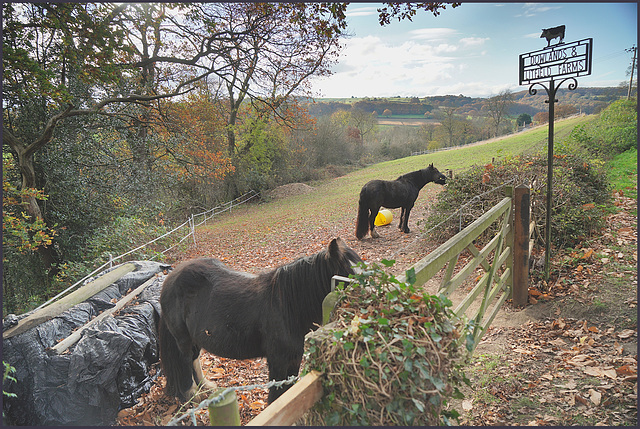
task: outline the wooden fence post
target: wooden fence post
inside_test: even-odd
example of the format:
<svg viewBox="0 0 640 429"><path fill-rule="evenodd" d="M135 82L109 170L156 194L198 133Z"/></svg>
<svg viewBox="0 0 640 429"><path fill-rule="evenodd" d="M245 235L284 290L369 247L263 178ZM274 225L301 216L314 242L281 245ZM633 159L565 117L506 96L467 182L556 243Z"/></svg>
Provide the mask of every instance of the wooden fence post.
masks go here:
<svg viewBox="0 0 640 429"><path fill-rule="evenodd" d="M508 221L509 227L505 240L506 246L510 247L511 251L505 263L505 268L510 270L511 274L507 280L505 285L508 289L510 299L513 294L514 277L513 273L514 259L513 249L514 245L514 228L513 228L515 216L514 203L514 186L505 186L504 191L505 197L509 197L511 200L511 209Z"/></svg>
<svg viewBox="0 0 640 429"><path fill-rule="evenodd" d="M189 225L190 229L193 239L194 245L197 245L195 231L195 222L194 215L192 214L189 220Z"/></svg>
<svg viewBox="0 0 640 429"><path fill-rule="evenodd" d="M218 403L209 405L208 410L209 410L210 426L240 426L241 424L239 409L236 392L234 390L226 393L223 399ZM215 397L223 393L225 389L220 388L209 397L211 398Z"/></svg>
<svg viewBox="0 0 640 429"><path fill-rule="evenodd" d="M526 305L528 298L529 262L529 239L530 209L530 195L528 186L521 185L515 188L514 203L515 212L514 217L513 275L512 299L514 307L520 307Z"/></svg>

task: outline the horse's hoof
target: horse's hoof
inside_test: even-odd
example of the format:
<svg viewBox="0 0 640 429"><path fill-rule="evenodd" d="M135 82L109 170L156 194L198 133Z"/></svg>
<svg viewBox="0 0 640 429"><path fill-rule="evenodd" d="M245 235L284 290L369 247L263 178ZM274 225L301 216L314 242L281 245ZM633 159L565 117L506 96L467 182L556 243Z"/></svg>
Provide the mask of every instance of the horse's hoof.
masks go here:
<svg viewBox="0 0 640 429"><path fill-rule="evenodd" d="M186 401L192 401L198 403L203 401L209 398L209 397L218 387L216 383L205 379L199 387L194 381L192 386L186 394Z"/></svg>
<svg viewBox="0 0 640 429"><path fill-rule="evenodd" d="M214 382L210 380L206 379L204 379L202 383L202 388L206 390L214 390L218 389L218 385Z"/></svg>
<svg viewBox="0 0 640 429"><path fill-rule="evenodd" d="M381 236L375 231L371 231L371 238L378 238Z"/></svg>

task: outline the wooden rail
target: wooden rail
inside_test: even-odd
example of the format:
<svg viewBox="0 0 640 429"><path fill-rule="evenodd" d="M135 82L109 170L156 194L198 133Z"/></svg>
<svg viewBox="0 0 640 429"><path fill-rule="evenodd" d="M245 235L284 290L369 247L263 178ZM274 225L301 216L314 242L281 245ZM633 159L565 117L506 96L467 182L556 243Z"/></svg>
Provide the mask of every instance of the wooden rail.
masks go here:
<svg viewBox="0 0 640 429"><path fill-rule="evenodd" d="M3 339L10 338L36 326L59 315L73 306L79 303L83 302L121 278L128 273L135 270L135 264L131 263L125 263L109 272L88 283L77 290L56 302L38 310L23 319L15 326L3 332Z"/></svg>
<svg viewBox="0 0 640 429"><path fill-rule="evenodd" d="M80 340L84 331L95 325L110 316L111 316L120 310L128 303L138 296L143 290L154 283L157 279L157 275L155 275L127 295L121 298L114 307L104 311L99 315L92 319L74 332L51 348L54 351L58 354L64 353L67 349Z"/></svg>
<svg viewBox="0 0 640 429"><path fill-rule="evenodd" d="M312 371L306 375L271 404L256 417L247 424L247 426L288 426L293 424L305 414L313 405L317 401L322 397L323 391L321 379L322 375L319 371Z"/></svg>
<svg viewBox="0 0 640 429"><path fill-rule="evenodd" d="M470 292L453 310L460 317L478 297L483 296L478 309L469 318L475 320L474 344L478 343L507 298L512 297L515 306L525 305L528 297L528 273L530 249L530 208L529 187L520 186L514 189L509 186L506 190L506 197L475 221L414 265L416 279L415 286L421 286L447 266L438 292L448 296L477 270L481 266L485 271ZM249 425L293 425L322 395L321 374L315 371L303 377L296 384L249 423ZM498 231L481 250L473 242L485 231L497 222L499 226ZM459 257L467 249L473 257L455 273ZM406 281L405 275L400 275L397 280Z"/></svg>

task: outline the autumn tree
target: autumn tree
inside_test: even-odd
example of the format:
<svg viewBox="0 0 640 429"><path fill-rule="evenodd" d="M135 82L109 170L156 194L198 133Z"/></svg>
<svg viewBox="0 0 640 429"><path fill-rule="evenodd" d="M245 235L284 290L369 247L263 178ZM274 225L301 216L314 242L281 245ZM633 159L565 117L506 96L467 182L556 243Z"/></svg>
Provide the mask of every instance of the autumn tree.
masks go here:
<svg viewBox="0 0 640 429"><path fill-rule="evenodd" d="M211 83L219 96L228 100L227 123L228 152L235 166L239 167L240 159L251 150L252 140L246 140L242 147L238 144L238 116L244 103L249 102L254 105L254 111L263 118L276 120L288 126L294 125L283 106L294 102L292 95L310 95L308 85L309 77L327 75L339 49L338 41L345 28L344 15L345 4L301 3L206 3L198 7L199 18L219 23L221 28L252 28L252 33L232 45L218 59L221 68L217 81ZM231 194L237 193L237 183L229 182Z"/></svg>
<svg viewBox="0 0 640 429"><path fill-rule="evenodd" d="M152 127L152 131L160 142L164 152L158 161L159 169L163 171L163 190L176 205L188 207L196 202L204 208L209 208L222 196L216 191L224 177L234 169L226 149L226 121L221 101L211 97L206 91L194 91L181 101L168 101L162 104L162 121ZM191 213L181 213L182 218Z"/></svg>
<svg viewBox="0 0 640 429"><path fill-rule="evenodd" d="M215 76L213 80L226 83L231 88L241 88L246 76L233 78L232 67L259 65L251 62L256 44L264 42L256 34L274 39L275 35L262 31L275 25L271 10L285 10L277 16L287 18L292 28L309 18L310 9L299 5L257 5L242 4L237 7L265 9L252 20L226 20L224 26L215 16L203 15L202 5L134 4L118 4L39 3L35 4L5 4L3 10L4 31L3 36L3 141L17 161L22 177L22 188L38 188L34 156L53 140L59 126L71 118L98 115L119 119L125 124L133 160L148 170L151 163L159 157L150 141L149 123L156 120L160 100L188 94L197 82ZM303 83L305 77L319 68L308 70L299 67L287 74L280 74L279 70L302 53L283 49L279 58L270 55L265 61L278 63L272 68L263 67L260 81L269 91L254 90L256 101L259 93L272 100L280 100L290 93L292 87L285 85L291 78ZM27 195L25 199L27 213L35 219L45 219L35 198ZM52 268L59 258L50 246L41 248L48 267ZM335 27L330 26L306 29L334 36L340 27L339 19ZM340 8L324 6L329 14L339 14ZM270 104L272 111L278 108L277 104Z"/></svg>
<svg viewBox="0 0 640 429"><path fill-rule="evenodd" d="M374 135L377 131L378 126L377 121L377 115L375 112L371 113L368 113L360 109L352 109L350 113L350 124L358 130L363 142L370 136Z"/></svg>
<svg viewBox="0 0 640 429"><path fill-rule="evenodd" d="M420 125L417 131L418 137L421 143L421 149L424 150L425 149L432 150L440 147L442 145L439 143L434 141L435 132L438 125L431 123Z"/></svg>
<svg viewBox="0 0 640 429"><path fill-rule="evenodd" d="M537 124L541 124L548 123L549 119L549 115L548 112L539 112L535 114L533 118L533 122Z"/></svg>

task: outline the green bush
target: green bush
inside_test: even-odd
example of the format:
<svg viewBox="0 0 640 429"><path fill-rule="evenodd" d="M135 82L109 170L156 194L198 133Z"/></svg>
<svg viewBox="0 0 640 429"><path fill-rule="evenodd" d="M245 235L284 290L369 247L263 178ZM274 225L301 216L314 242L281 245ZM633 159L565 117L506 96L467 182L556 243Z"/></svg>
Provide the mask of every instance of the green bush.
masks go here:
<svg viewBox="0 0 640 429"><path fill-rule="evenodd" d="M431 209L431 213L422 228L429 231L430 237L440 240L448 239L464 228L505 197L502 185L509 183L515 187L522 184L531 186L532 216L538 227L535 237L543 246L546 212L547 158L545 154L512 157L484 166L477 165L458 175L439 193L437 202ZM578 155L559 155L554 158L551 239L556 246L574 245L597 230L603 225L605 212L604 207L611 197L607 177L601 161L588 161ZM492 234L496 231L488 230L487 235ZM452 215L462 207L460 213Z"/></svg>
<svg viewBox="0 0 640 429"><path fill-rule="evenodd" d="M620 100L613 103L601 112L597 120L584 125L577 126L573 131L568 140L559 148L562 152L565 147L583 147L594 156L609 158L637 146L637 100Z"/></svg>
<svg viewBox="0 0 640 429"><path fill-rule="evenodd" d="M322 327L306 341L305 372L315 369L324 373L324 396L304 418L304 425L424 425L451 424L450 419L460 416L456 411L447 409L447 398L463 398L458 388L462 382L469 383L461 369L468 355L463 344L467 340L467 349L472 350L473 335L469 336L470 329L452 313L450 300L444 297L425 294L414 289L415 274L412 270L407 272L408 283L400 282L375 263L367 267L363 265L364 274L356 275L359 283L336 287L339 302L331 323ZM382 261L389 267L394 261Z"/></svg>

